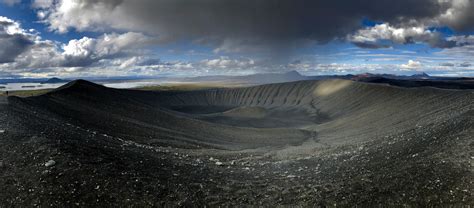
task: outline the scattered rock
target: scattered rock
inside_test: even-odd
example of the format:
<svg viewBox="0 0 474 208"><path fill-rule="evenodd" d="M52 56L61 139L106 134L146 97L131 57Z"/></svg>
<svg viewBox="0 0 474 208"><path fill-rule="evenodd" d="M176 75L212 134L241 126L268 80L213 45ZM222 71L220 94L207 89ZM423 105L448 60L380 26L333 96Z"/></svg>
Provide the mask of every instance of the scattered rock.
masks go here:
<svg viewBox="0 0 474 208"><path fill-rule="evenodd" d="M223 166L223 163L219 161L218 160L215 164L219 166Z"/></svg>
<svg viewBox="0 0 474 208"><path fill-rule="evenodd" d="M57 163L53 160L50 160L48 161L44 164L46 167L51 167L55 165Z"/></svg>
<svg viewBox="0 0 474 208"><path fill-rule="evenodd" d="M5 133L5 130L0 130L0 133Z"/></svg>

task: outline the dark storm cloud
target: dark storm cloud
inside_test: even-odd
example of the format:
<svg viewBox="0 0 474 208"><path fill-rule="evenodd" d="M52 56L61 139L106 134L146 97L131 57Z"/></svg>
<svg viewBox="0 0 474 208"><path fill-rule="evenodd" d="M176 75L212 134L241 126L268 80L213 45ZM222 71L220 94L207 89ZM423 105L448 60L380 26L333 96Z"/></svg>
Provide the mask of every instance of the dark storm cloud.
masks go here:
<svg viewBox="0 0 474 208"><path fill-rule="evenodd" d="M448 25L453 29L457 31L464 32L470 32L474 31L474 0L452 0L450 5L449 12L444 14L439 18L440 24Z"/></svg>
<svg viewBox="0 0 474 208"><path fill-rule="evenodd" d="M7 63L14 62L16 57L22 53L28 50L28 48L34 44L34 43L31 39L28 34L23 33L23 31L19 30L19 26L11 20L0 16L0 63Z"/></svg>
<svg viewBox="0 0 474 208"><path fill-rule="evenodd" d="M399 1L387 0L324 0L200 0L143 0L139 1L125 0L109 0L105 1L91 0L82 0L80 4L75 4L76 8L70 10L74 15L63 14L58 10L52 10L52 15L47 18L61 18L66 21L52 21L52 28L60 30L72 27L83 29L88 29L97 25L108 26L117 29L129 29L156 34L167 40L179 38L216 38L255 39L262 38L283 41L289 41L297 39L307 39L325 42L338 37L342 37L359 27L361 19L366 17L374 20L388 22L396 25L406 20L429 18L434 18L445 10L445 6L439 4L437 0L403 0ZM89 13L100 13L101 15L94 16ZM79 22L75 22L74 18L83 19ZM88 15L82 17L76 15Z"/></svg>
<svg viewBox="0 0 474 208"><path fill-rule="evenodd" d="M0 63L5 63L14 62L16 57L22 53L28 50L29 47L34 44L33 42L24 36L20 34L16 34L12 35L3 34L1 35L0 36Z"/></svg>

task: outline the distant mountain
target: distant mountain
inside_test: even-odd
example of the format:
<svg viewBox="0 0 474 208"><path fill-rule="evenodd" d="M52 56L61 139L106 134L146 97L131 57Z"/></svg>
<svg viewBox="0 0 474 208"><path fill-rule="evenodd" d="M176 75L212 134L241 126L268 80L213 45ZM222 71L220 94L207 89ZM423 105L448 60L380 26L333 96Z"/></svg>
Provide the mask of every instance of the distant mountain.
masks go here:
<svg viewBox="0 0 474 208"><path fill-rule="evenodd" d="M304 80L311 80L311 77L304 76L299 73L300 72L294 71L283 73L268 73L256 74L240 76L215 76L197 77L177 79L179 81L203 82L234 82L250 84L260 84L277 83L297 81Z"/></svg>
<svg viewBox="0 0 474 208"><path fill-rule="evenodd" d="M291 72L283 73L284 74L279 73L275 73L259 74L249 75L238 78L236 79L242 79L242 81L245 81L258 84L265 83L271 83L290 82L295 81L306 80L309 78L308 77L301 75L299 72L295 71L289 71Z"/></svg>
<svg viewBox="0 0 474 208"><path fill-rule="evenodd" d="M443 79L445 78L437 77L433 77L423 72L422 73L410 75L408 76L404 75L384 74L377 74L367 73L354 75L351 79L357 81L364 81L370 79L368 80L375 78L397 79L398 80L407 80L424 79L422 80L429 79Z"/></svg>
<svg viewBox="0 0 474 208"><path fill-rule="evenodd" d="M430 77L431 76L427 74L423 72L424 73L416 74L412 75L411 78L424 79L429 79Z"/></svg>
<svg viewBox="0 0 474 208"><path fill-rule="evenodd" d="M54 77L49 79L46 81L40 83L43 84L51 84L64 83L68 82L68 80L64 80Z"/></svg>

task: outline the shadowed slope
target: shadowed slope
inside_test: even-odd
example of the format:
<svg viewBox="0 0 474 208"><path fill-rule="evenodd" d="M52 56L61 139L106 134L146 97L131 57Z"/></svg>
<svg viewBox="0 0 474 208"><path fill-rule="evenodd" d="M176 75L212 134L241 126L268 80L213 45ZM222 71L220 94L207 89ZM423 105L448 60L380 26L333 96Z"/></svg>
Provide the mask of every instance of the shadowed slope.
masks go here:
<svg viewBox="0 0 474 208"><path fill-rule="evenodd" d="M95 131L148 144L175 145L183 147L191 147L208 146L227 149L240 149L273 146L296 145L312 137L310 132L305 130L289 129L265 129L239 128L212 124L193 119L180 115L173 114L152 102L156 99L156 94L148 92L111 89L87 81L77 80L55 91L41 96L18 100L18 101L52 113L71 123L75 123Z"/></svg>

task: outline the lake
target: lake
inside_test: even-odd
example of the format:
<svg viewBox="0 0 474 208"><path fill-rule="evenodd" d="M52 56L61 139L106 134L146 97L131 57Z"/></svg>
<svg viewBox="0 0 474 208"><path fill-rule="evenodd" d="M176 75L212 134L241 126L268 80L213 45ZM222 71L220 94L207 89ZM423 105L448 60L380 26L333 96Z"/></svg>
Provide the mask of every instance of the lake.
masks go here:
<svg viewBox="0 0 474 208"><path fill-rule="evenodd" d="M0 91L10 91L31 90L52 89L57 88L67 83L46 84L38 83L9 83L7 84L0 84ZM130 81L116 82L118 81L110 82L98 82L96 83L101 84L108 87L122 89L142 87L146 86L150 86L159 85L164 83L163 81L153 80L147 80L145 81Z"/></svg>

